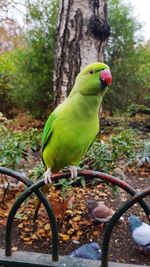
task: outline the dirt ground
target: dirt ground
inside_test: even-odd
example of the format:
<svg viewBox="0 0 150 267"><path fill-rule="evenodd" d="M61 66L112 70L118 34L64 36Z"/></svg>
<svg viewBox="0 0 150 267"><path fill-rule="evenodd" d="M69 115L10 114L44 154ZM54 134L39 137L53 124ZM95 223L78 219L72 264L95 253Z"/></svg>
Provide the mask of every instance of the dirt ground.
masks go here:
<svg viewBox="0 0 150 267"><path fill-rule="evenodd" d="M92 221L88 215L85 203L86 199L94 199L103 201L111 208L116 209L130 197L122 190L120 190L114 194L110 188L102 184L95 186L88 186L84 188L78 187L71 189L70 194L74 197L69 198L69 208L65 206L65 201L56 211L56 216L57 216L60 238L60 254L63 255L67 254L74 249L87 242L94 241L100 244L102 243L103 233L105 225L101 225ZM48 219L42 207L39 213L38 218L34 225L33 221L34 208L33 206L34 202L32 197L27 203L22 206L17 214L13 227L13 250L23 250L47 253L49 253L51 249L51 234L48 233L50 229ZM150 265L150 255L145 255L139 252L131 239L128 224L128 216L131 214L135 214L141 217L146 223L147 219L139 204L135 204L124 216L124 221L119 222L115 227L111 239L109 249L109 261L146 265ZM13 195L11 191L6 196L5 203L1 203L0 212L0 231L1 235L0 244L0 248L4 248L5 228L5 224L8 211L9 208L13 202L17 193L16 191ZM141 173L132 173L132 168L130 172L126 172L126 182L139 191L145 188L149 185L150 177L148 173L149 170L142 175ZM59 190L57 192L53 191L50 195L51 200L55 197L61 198ZM150 206L150 197L146 197L146 201ZM58 210L61 209L62 213ZM54 203L55 205L59 203Z"/></svg>

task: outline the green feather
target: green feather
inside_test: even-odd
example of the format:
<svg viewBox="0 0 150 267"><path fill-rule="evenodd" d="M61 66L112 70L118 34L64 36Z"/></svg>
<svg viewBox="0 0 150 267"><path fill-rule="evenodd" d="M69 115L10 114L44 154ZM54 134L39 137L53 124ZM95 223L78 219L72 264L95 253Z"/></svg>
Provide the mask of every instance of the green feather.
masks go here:
<svg viewBox="0 0 150 267"><path fill-rule="evenodd" d="M52 131L52 126L54 121L56 117L54 114L54 111L49 117L45 125L42 137L42 151L44 150L45 146L46 146L49 139L51 135Z"/></svg>

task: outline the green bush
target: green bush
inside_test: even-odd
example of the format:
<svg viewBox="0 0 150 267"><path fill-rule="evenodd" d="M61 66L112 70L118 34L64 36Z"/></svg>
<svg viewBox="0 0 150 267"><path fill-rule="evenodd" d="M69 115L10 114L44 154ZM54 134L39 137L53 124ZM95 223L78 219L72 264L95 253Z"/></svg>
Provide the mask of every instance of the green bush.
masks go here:
<svg viewBox="0 0 150 267"><path fill-rule="evenodd" d="M87 165L89 169L90 168L91 168L95 170L98 170L106 172L110 171L113 168L114 164L112 156L111 148L109 144L103 144L100 142L94 142L90 149L88 151L84 159L81 164L84 165L84 169Z"/></svg>
<svg viewBox="0 0 150 267"><path fill-rule="evenodd" d="M140 143L138 132L134 130L128 129L129 130L125 130L118 134L113 136L110 141L106 144L102 144L101 142L94 142L94 143L88 151L86 155L81 164L85 169L86 167L105 172L109 172L116 167L118 163L117 163L120 159L124 158L127 162L130 162L136 158L136 152L137 148L141 146L141 141Z"/></svg>
<svg viewBox="0 0 150 267"><path fill-rule="evenodd" d="M105 61L107 62L111 69L113 80L111 88L109 89L104 101L105 108L109 110L114 111L126 112L129 105L133 103L144 104L148 101L149 90L150 86L150 77L149 73L150 65L150 45L149 43L146 45L140 32L142 25L136 17L134 17L134 10L129 3L126 3L122 0L108 0L108 16L109 22L111 26L111 32L106 49Z"/></svg>
<svg viewBox="0 0 150 267"><path fill-rule="evenodd" d="M29 2L27 10L28 10L27 21L28 29L24 35L25 41L24 48L18 49L13 52L13 60L16 67L14 72L12 72L11 89L11 96L13 101L18 107L26 109L36 117L44 117L46 114L46 109L51 105L53 98L53 81L54 59L54 51L55 43L56 27L57 9L58 5L57 1L50 1L50 0L43 3L43 1L36 1L33 3Z"/></svg>
<svg viewBox="0 0 150 267"><path fill-rule="evenodd" d="M149 112L150 114L150 108L144 105L140 105L133 103L130 105L129 106L127 110L127 114L130 116L133 116L137 114L138 113L144 113L145 111L145 113Z"/></svg>
<svg viewBox="0 0 150 267"><path fill-rule="evenodd" d="M25 132L21 132L19 131L14 133L9 130L5 127L3 123L0 126L0 140L1 138L0 147L0 166L7 167L14 169L17 169L21 160L24 159L27 161L31 155L31 149L35 149L36 145L37 147L41 141L41 134L37 129L33 129Z"/></svg>
<svg viewBox="0 0 150 267"><path fill-rule="evenodd" d="M11 79L10 79L12 71L14 71L14 65L11 59L10 55L11 53L9 52L1 55L0 56L0 112L4 113L5 114L9 114L9 112L13 105L11 100L10 93L10 87Z"/></svg>
<svg viewBox="0 0 150 267"><path fill-rule="evenodd" d="M134 159L135 157L135 147L137 144L137 139L136 141L137 134L135 130L132 130L128 129L130 130L125 130L120 133L119 135L115 136L113 136L111 141L112 145L112 156L114 160L116 160L122 157L126 158L129 160Z"/></svg>

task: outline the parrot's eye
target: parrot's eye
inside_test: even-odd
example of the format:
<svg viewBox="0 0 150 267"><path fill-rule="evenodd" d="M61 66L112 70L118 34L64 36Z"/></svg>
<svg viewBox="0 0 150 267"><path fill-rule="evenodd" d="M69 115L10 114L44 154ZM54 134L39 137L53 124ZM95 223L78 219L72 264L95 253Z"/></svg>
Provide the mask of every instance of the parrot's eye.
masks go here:
<svg viewBox="0 0 150 267"><path fill-rule="evenodd" d="M95 71L91 70L90 69L89 74L93 74L94 72Z"/></svg>

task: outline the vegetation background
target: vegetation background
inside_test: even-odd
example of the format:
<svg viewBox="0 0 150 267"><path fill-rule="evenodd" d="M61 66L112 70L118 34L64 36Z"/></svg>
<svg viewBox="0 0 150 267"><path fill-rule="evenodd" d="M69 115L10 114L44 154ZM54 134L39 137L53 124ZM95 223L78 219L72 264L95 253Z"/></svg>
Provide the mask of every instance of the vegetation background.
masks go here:
<svg viewBox="0 0 150 267"><path fill-rule="evenodd" d="M5 23L0 27L2 44L0 54L0 111L7 115L11 115L14 107L18 108L23 111L28 112L37 118L42 118L47 117L47 111L49 113L53 104L53 83L54 61L54 50L56 38L56 29L58 6L59 0L35 1L29 0L24 2L26 12L24 18L25 27L20 28L16 21ZM142 105L140 108L147 109L149 104L150 74L149 76L150 60L150 45L149 41L145 42L141 34L142 24L134 16L133 8L129 4L125 4L122 0L108 0L108 17L111 28L111 33L105 51L105 62L110 65L113 77L113 84L105 98L104 105L104 109L113 112L118 112L120 113L133 111L138 109L138 105Z"/></svg>
<svg viewBox="0 0 150 267"><path fill-rule="evenodd" d="M1 114L0 137L1 135L0 154L1 158L0 165L12 168L19 168L22 158L28 160L31 156L33 151L39 151L41 144L41 126L43 127L45 120L52 109L54 97L53 83L54 65L54 51L56 43L56 29L59 1L57 0L34 0L24 1L23 27L19 26L16 20L8 19L6 11L11 3L1 0L1 6L3 11L0 16L1 26L0 30L1 34L0 59L0 110ZM105 51L105 62L110 66L113 77L113 83L104 100L103 109L108 115L117 114L121 117L124 116L123 121L119 122L120 128L113 128L117 137L112 136L108 142L102 146L97 141L83 161L81 165L85 166L88 161L89 167L102 170L107 172L113 169L117 164L116 162L118 158L123 156L130 160L135 159L142 149L144 155L145 147L149 148L148 140L140 141L140 135L137 131L130 129L126 129L122 122L127 121L127 116L132 116L139 112L142 113L149 113L150 93L150 77L149 73L150 63L150 41L145 42L141 33L142 25L134 16L133 8L129 4L125 4L122 0L107 0L108 10L108 19L111 26L111 33ZM17 129L16 116L20 117L18 125L22 124L21 128ZM43 171L42 165L38 161L37 169ZM25 114L32 117L29 119L24 119L21 114ZM136 136L139 141L138 150L137 150ZM13 119L13 121L7 121L7 119ZM107 124L112 125L112 121ZM103 135L103 125L101 130ZM40 122L36 123L37 118ZM24 164L24 169L26 168L26 164ZM33 120L33 124L29 122Z"/></svg>

